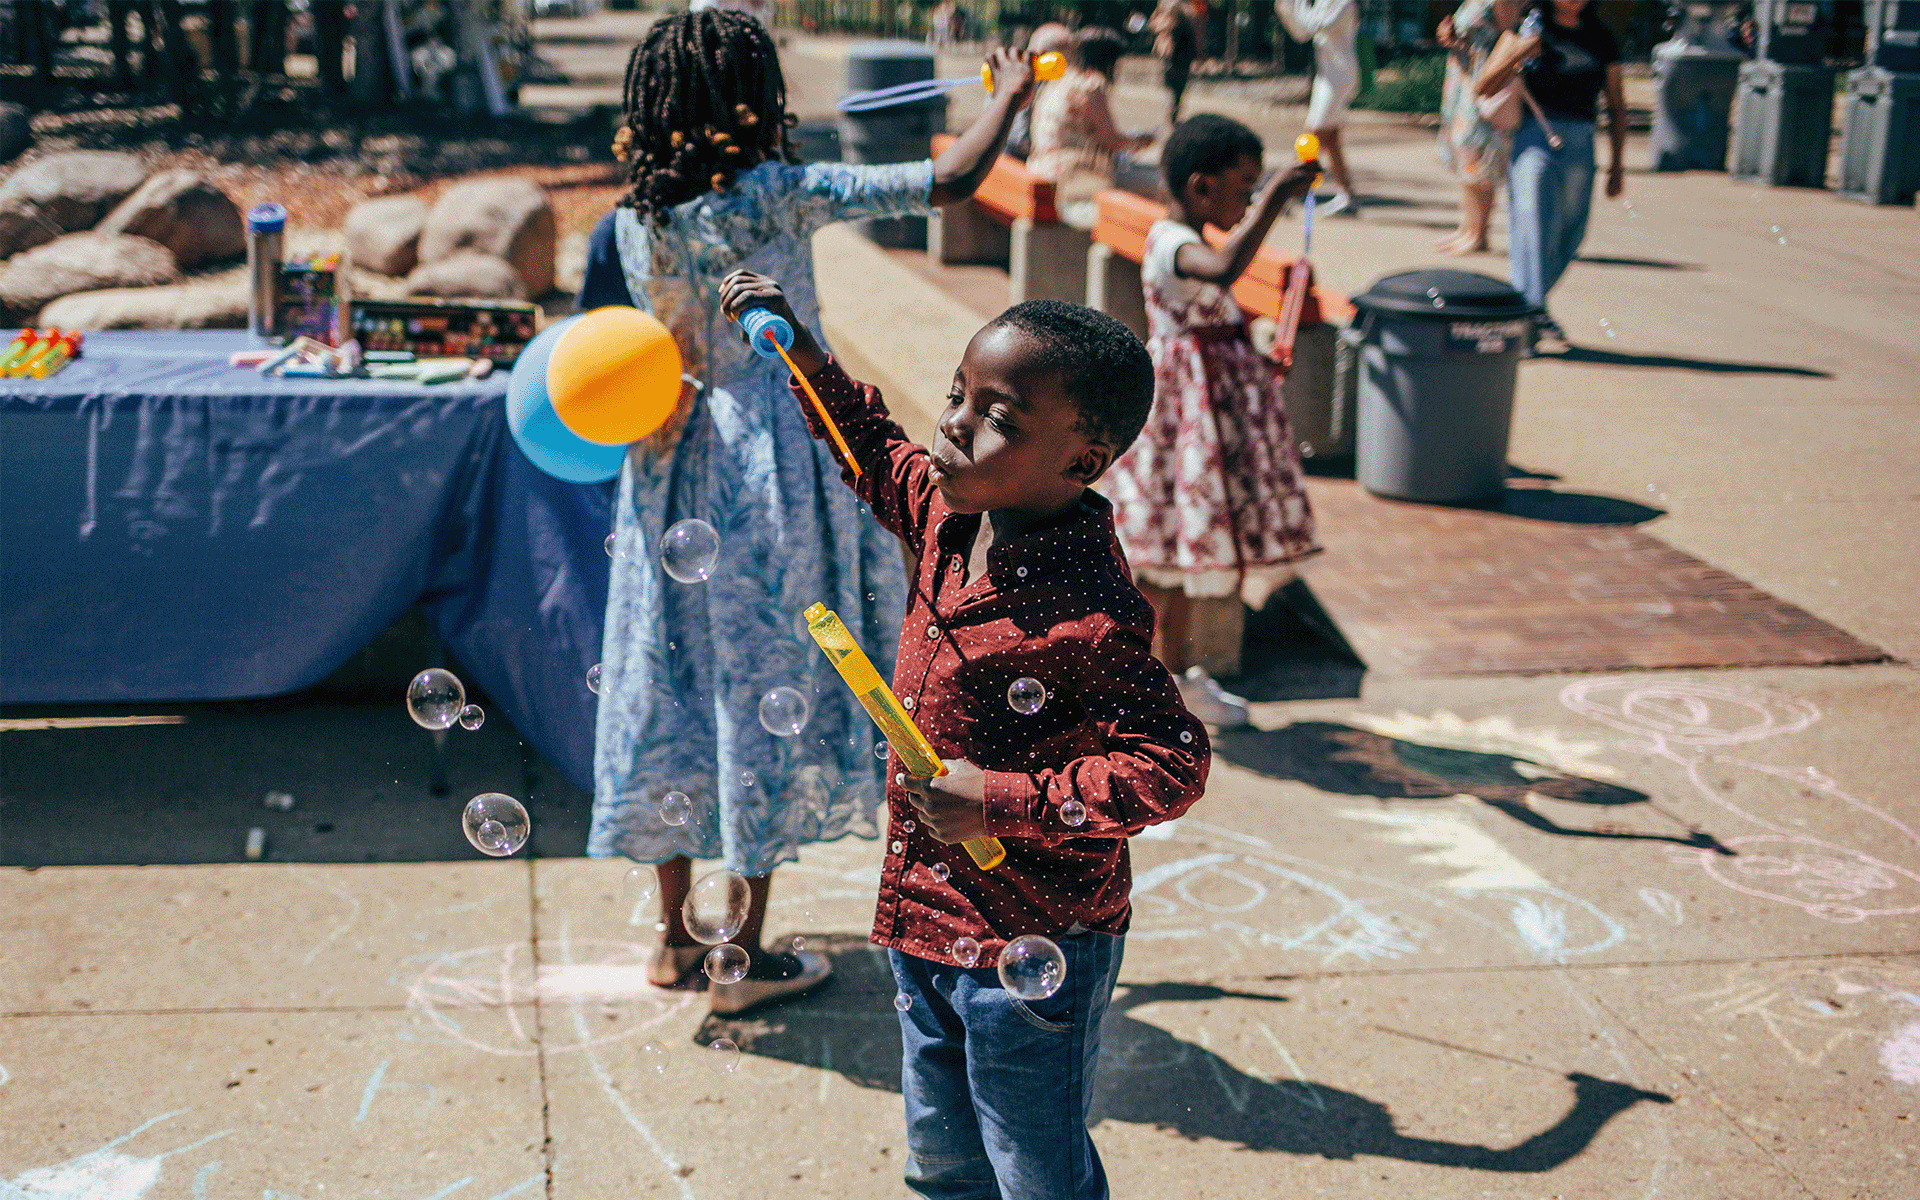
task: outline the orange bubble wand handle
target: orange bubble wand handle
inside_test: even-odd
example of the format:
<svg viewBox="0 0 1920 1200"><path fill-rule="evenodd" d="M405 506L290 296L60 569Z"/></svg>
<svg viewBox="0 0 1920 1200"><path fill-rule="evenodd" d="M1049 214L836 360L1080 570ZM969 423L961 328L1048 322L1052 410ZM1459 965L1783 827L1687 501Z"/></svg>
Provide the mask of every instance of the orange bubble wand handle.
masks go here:
<svg viewBox="0 0 1920 1200"><path fill-rule="evenodd" d="M784 347L768 333L762 336L773 346L808 396L834 444L838 448L843 460L856 478L861 477L862 471L837 425L803 372L796 366Z"/></svg>
<svg viewBox="0 0 1920 1200"><path fill-rule="evenodd" d="M842 676L909 771L919 778L933 778L948 774L943 762L835 613L818 602L803 612L811 635ZM990 836L961 843L980 870L992 870L1004 860L1005 847L998 839Z"/></svg>

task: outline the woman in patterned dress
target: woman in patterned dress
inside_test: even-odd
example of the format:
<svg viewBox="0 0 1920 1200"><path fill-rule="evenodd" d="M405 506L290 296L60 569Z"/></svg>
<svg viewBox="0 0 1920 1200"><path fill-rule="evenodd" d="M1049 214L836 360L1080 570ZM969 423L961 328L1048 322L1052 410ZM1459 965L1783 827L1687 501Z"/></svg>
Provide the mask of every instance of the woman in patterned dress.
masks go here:
<svg viewBox="0 0 1920 1200"><path fill-rule="evenodd" d="M1305 194L1320 169L1314 160L1275 174L1256 202L1251 193L1261 171L1262 143L1245 125L1205 113L1183 122L1168 140L1161 157L1172 201L1168 216L1149 229L1141 270L1156 379L1154 408L1140 437L1112 468L1104 491L1114 504L1117 534L1138 582L1156 609L1155 652L1176 676L1189 709L1207 723L1225 728L1246 723L1246 703L1220 690L1201 667L1185 660L1190 598L1238 597L1256 610L1296 574L1294 565L1318 551L1296 443L1281 400L1281 381L1274 364L1255 349L1229 287L1246 270L1284 204ZM1199 231L1206 223L1234 230L1219 249L1209 247Z"/></svg>
<svg viewBox="0 0 1920 1200"><path fill-rule="evenodd" d="M783 76L770 34L755 18L711 8L661 19L634 51L627 75L626 120L615 147L631 164L632 190L610 217L614 254L594 254L583 295L599 303L634 303L671 329L692 381L663 431L631 447L619 479L595 752L595 795L587 852L659 864L663 939L648 972L658 986L701 986L705 951L680 920L694 858L717 858L749 879L751 907L735 940L753 956L746 979L710 986L713 1011L729 1013L821 983L829 969L821 955L762 951L761 934L771 872L804 842L877 834L874 816L882 794L877 730L807 635L801 613L816 601L836 609L883 671L891 671L906 592L897 545L839 482L840 467L810 433L789 392L787 368L754 353L718 309L717 284L739 266L780 278L800 319L818 328L810 236L825 224L855 217L917 215L970 196L995 160L1013 115L1032 93L1030 61L997 50L989 61L1001 85L979 120L938 161L866 166L791 162ZM686 518L706 521L721 537L718 561L704 583L677 582L662 569L663 535ZM761 698L778 686L798 689L810 713L799 734L779 737L758 718ZM669 792L689 798L690 814L661 804Z"/></svg>
<svg viewBox="0 0 1920 1200"><path fill-rule="evenodd" d="M1462 210L1459 229L1435 244L1440 252L1458 255L1487 251L1487 234L1496 181L1506 165L1506 137L1481 117L1473 90L1474 81L1502 31L1515 28L1520 0L1463 0L1456 11L1441 20L1436 38L1449 49L1443 93L1441 123L1437 146L1441 163L1461 182Z"/></svg>

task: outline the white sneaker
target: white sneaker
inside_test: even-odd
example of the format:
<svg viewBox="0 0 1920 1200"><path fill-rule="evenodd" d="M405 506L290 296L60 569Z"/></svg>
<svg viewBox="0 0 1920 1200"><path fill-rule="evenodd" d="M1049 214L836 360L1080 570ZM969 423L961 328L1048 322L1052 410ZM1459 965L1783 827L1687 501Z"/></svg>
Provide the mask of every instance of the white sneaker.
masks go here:
<svg viewBox="0 0 1920 1200"><path fill-rule="evenodd" d="M1319 216L1331 216L1343 213L1350 215L1358 215L1358 206L1350 193L1343 191L1336 191L1327 197L1316 199L1316 206Z"/></svg>
<svg viewBox="0 0 1920 1200"><path fill-rule="evenodd" d="M1183 703L1194 716L1205 724L1223 729L1245 727L1249 722L1249 708L1245 700L1223 690L1204 668L1196 665L1189 668L1184 677L1176 681Z"/></svg>

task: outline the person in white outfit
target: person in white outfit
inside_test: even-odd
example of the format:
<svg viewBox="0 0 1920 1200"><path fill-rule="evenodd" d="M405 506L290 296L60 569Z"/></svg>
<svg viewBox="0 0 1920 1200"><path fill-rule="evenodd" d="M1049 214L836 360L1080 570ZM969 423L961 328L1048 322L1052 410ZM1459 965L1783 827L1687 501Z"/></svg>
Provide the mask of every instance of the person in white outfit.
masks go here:
<svg viewBox="0 0 1920 1200"><path fill-rule="evenodd" d="M1321 154L1336 189L1330 198L1319 203L1321 213L1356 212L1352 184L1341 142L1341 132L1361 83L1356 41L1359 16L1356 0L1275 0L1275 14L1295 40L1313 43L1315 58L1315 77L1312 86L1306 127L1320 139Z"/></svg>

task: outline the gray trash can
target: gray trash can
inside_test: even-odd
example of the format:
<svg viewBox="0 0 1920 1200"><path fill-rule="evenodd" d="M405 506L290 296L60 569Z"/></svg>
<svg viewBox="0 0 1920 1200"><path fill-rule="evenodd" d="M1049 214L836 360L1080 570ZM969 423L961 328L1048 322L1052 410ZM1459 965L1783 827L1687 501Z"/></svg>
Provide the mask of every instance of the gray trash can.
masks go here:
<svg viewBox="0 0 1920 1200"><path fill-rule="evenodd" d="M1505 487L1506 455L1518 361L1531 340L1536 310L1506 282L1470 272L1440 269L1386 276L1356 299L1360 374L1357 420L1356 479L1370 492L1390 498L1440 504L1470 504L1496 501Z"/></svg>
<svg viewBox="0 0 1920 1200"><path fill-rule="evenodd" d="M909 162L930 157L932 136L946 129L947 97L939 97L838 116L839 146L847 163ZM936 78L934 56L921 42L869 41L851 46L847 63L847 94ZM892 248L926 249L926 218L862 218L853 227L875 242Z"/></svg>

